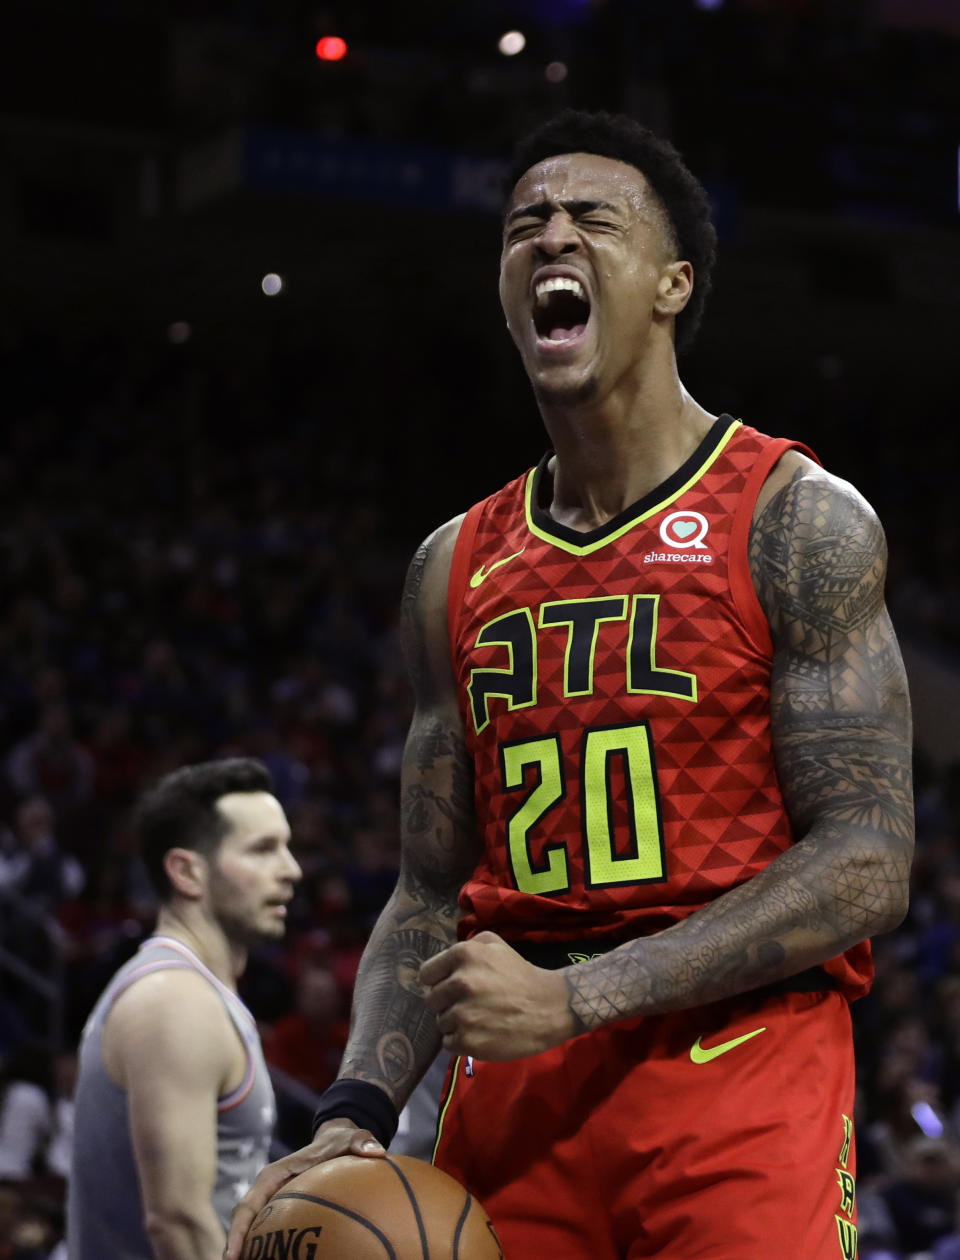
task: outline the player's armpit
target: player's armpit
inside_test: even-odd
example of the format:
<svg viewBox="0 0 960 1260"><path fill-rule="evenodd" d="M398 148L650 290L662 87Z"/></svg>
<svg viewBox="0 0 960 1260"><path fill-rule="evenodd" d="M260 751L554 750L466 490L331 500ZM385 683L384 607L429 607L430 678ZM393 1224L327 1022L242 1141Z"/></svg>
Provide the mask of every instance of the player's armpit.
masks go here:
<svg viewBox="0 0 960 1260"><path fill-rule="evenodd" d="M408 573L401 608L402 641L415 697L415 710L405 748L401 781L401 863L397 886L375 927L363 957L356 986L351 1036L341 1065L341 1076L365 1080L381 1087L400 1108L440 1047L435 1018L426 1005L418 971L422 962L445 949L456 940L459 889L476 864L479 848L474 819L472 766L466 750L451 658L447 625L447 590L451 559L461 521L459 517L431 536L416 553Z"/></svg>
<svg viewBox="0 0 960 1260"><path fill-rule="evenodd" d="M158 1260L220 1260L225 1235L212 1206L217 1156L216 1133L217 1101L235 1060L240 1041L215 993L203 978L186 970L165 970L142 978L119 998L109 1017L104 1043L111 1062L121 1064L147 1232Z"/></svg>
<svg viewBox="0 0 960 1260"><path fill-rule="evenodd" d="M751 536L751 567L759 596L769 619L774 647L771 684L772 733L779 778L796 842L754 878L722 895L671 928L565 970L571 1009L583 1030L626 1018L699 1005L777 982L830 959L870 935L896 926L906 909L913 839L909 701L903 666L883 599L886 545L873 511L853 488L803 461L760 509Z"/></svg>

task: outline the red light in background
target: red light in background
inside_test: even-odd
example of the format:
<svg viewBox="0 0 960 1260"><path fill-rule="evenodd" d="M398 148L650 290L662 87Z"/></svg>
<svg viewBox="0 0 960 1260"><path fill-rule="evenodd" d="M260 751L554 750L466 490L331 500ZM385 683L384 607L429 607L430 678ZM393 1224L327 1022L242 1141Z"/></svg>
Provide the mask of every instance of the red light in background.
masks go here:
<svg viewBox="0 0 960 1260"><path fill-rule="evenodd" d="M346 41L340 37L334 36L325 36L318 41L316 47L316 54L319 59L327 61L338 61L344 58L348 50Z"/></svg>

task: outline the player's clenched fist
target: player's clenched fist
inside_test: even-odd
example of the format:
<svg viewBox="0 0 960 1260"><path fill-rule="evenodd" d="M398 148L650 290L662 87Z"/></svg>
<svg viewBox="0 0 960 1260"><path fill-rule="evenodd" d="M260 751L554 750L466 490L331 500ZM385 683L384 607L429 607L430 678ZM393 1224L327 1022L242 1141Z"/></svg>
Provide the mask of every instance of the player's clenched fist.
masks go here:
<svg viewBox="0 0 960 1260"><path fill-rule="evenodd" d="M567 983L562 973L533 966L496 934L484 931L471 940L456 944L422 964L419 977L427 992L427 1006L434 1012L445 1050L489 1060L507 1060L535 1055L576 1035L580 1030L569 1008Z"/></svg>

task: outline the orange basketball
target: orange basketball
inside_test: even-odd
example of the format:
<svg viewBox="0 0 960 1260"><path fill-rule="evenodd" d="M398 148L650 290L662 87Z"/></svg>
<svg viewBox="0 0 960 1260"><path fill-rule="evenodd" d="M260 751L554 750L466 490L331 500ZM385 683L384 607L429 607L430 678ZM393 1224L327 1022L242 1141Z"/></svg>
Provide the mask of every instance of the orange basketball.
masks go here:
<svg viewBox="0 0 960 1260"><path fill-rule="evenodd" d="M403 1155L372 1158L345 1156L319 1164L286 1183L258 1214L247 1237L240 1260L503 1260L504 1254L493 1226L480 1204L453 1178L429 1164Z"/></svg>

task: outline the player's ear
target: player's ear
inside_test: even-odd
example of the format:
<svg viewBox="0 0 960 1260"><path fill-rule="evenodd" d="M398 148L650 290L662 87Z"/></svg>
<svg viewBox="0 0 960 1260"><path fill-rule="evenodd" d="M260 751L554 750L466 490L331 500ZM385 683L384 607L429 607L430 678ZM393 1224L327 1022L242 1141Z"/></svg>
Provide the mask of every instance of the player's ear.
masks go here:
<svg viewBox="0 0 960 1260"><path fill-rule="evenodd" d="M693 267L688 261L678 260L666 264L659 280L655 308L659 314L675 316L681 312L689 300L693 290Z"/></svg>
<svg viewBox="0 0 960 1260"><path fill-rule="evenodd" d="M173 890L180 895L192 900L200 898L206 889L207 879L207 862L196 850L174 847L166 851L163 860L164 869Z"/></svg>

